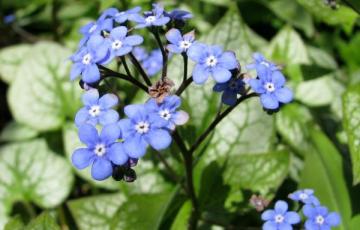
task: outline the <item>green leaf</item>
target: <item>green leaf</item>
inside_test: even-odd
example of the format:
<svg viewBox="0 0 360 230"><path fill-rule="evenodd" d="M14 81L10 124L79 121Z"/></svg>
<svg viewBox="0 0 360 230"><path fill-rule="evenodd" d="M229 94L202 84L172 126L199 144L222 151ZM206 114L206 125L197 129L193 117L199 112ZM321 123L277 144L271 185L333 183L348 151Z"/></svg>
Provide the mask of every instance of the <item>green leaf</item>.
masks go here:
<svg viewBox="0 0 360 230"><path fill-rule="evenodd" d="M66 59L71 55L70 51L54 43L46 42L41 42L31 47L31 53L22 57L25 59L19 67L16 75L18 76L9 88L8 97L9 106L16 121L27 125L37 130L41 131L52 130L60 128L64 122L66 117L72 118L79 107L80 100L78 100L80 92L78 85L69 81L68 73L70 66L70 62Z"/></svg>
<svg viewBox="0 0 360 230"><path fill-rule="evenodd" d="M76 126L72 123L66 123L63 128L63 135L64 147L67 158L71 165L71 157L73 153L76 149L84 146L84 144L80 142L78 135ZM91 176L91 172L90 171L91 167L87 167L87 168L83 170L79 170L74 167L73 168L77 175L94 185L99 187L104 188L111 190L115 190L119 189L119 182L117 182L111 178L101 181L94 180Z"/></svg>
<svg viewBox="0 0 360 230"><path fill-rule="evenodd" d="M294 30L289 26L285 26L272 40L266 52L269 57L273 60L275 60L280 63L288 65L293 64L309 64L310 61L307 49L300 35Z"/></svg>
<svg viewBox="0 0 360 230"><path fill-rule="evenodd" d="M357 33L353 36L352 36L350 41L346 40L347 41L341 40L339 41L338 46L339 52L342 58L346 62L347 66L352 72L360 70L360 56L358 52L357 51L358 47L360 47L360 33Z"/></svg>
<svg viewBox="0 0 360 230"><path fill-rule="evenodd" d="M171 230L181 230L186 229L188 225L188 221L190 217L192 208L192 205L190 201L186 201L182 206L175 219L171 226Z"/></svg>
<svg viewBox="0 0 360 230"><path fill-rule="evenodd" d="M11 46L1 49L0 54L0 79L7 83L12 83L15 79L16 78L19 65L25 60L24 57L25 56L29 53L31 46L29 45L24 44L20 44L20 45Z"/></svg>
<svg viewBox="0 0 360 230"><path fill-rule="evenodd" d="M293 103L283 107L276 117L276 126L278 131L285 141L287 143L299 154L304 154L309 147L309 139L310 135L308 129L306 125L313 122L310 112L306 107Z"/></svg>
<svg viewBox="0 0 360 230"><path fill-rule="evenodd" d="M111 229L110 226L114 216L117 210L126 202L127 198L122 194L111 194L109 195L102 195L79 199L70 201L67 203L71 213L74 217L77 225L79 229L94 230L98 229L103 230Z"/></svg>
<svg viewBox="0 0 360 230"><path fill-rule="evenodd" d="M17 201L30 201L43 208L50 208L55 207L65 200L71 189L73 181L73 176L69 164L61 157L49 150L44 140L40 139L36 140L6 145L0 148L0 228L5 223L1 223L1 216L6 220L6 215L10 214L13 203Z"/></svg>
<svg viewBox="0 0 360 230"><path fill-rule="evenodd" d="M353 176L354 180L353 181L354 185L360 183L360 106L359 108L360 100L360 85L349 88L343 96L343 116L344 114L343 120L344 128L346 132L348 138L348 142L350 150L352 162L353 172Z"/></svg>
<svg viewBox="0 0 360 230"><path fill-rule="evenodd" d="M29 223L24 230L50 230L48 229L55 230L60 230L60 226L56 223L56 220L47 212L45 212L43 213L35 219Z"/></svg>
<svg viewBox="0 0 360 230"><path fill-rule="evenodd" d="M115 215L111 224L111 229L134 230L155 230L159 229L163 215L164 215L167 209L169 201L171 200L171 194L169 193L167 194L140 194L132 195L128 197L128 201L123 204L119 209Z"/></svg>
<svg viewBox="0 0 360 230"><path fill-rule="evenodd" d="M20 124L16 122L11 122L7 124L0 134L0 141L21 141L30 139L36 137L38 134L39 133L35 130L25 125Z"/></svg>
<svg viewBox="0 0 360 230"><path fill-rule="evenodd" d="M360 225L360 215L358 215L354 216L351 220L350 225L350 230L357 230Z"/></svg>
<svg viewBox="0 0 360 230"><path fill-rule="evenodd" d="M326 68L327 69L336 70L338 66L333 56L328 53L322 49L315 47L311 46L307 46L307 48L310 60L312 63L320 67Z"/></svg>
<svg viewBox="0 0 360 230"><path fill-rule="evenodd" d="M349 226L351 214L351 206L348 189L347 189L343 171L342 159L341 155L329 139L322 132L309 127L311 138L313 145L313 151L309 150L306 152L305 163L300 182L299 188L311 188L315 190L315 195L319 198L321 203L329 208L329 210L336 211L341 215L342 221L340 229L349 229Z"/></svg>
<svg viewBox="0 0 360 230"><path fill-rule="evenodd" d="M14 217L9 220L4 227L4 230L23 230L24 228L24 223L22 221L20 216L18 215Z"/></svg>
<svg viewBox="0 0 360 230"><path fill-rule="evenodd" d="M334 74L330 74L316 79L305 81L296 86L295 93L295 98L306 105L312 107L326 106L332 104L336 99L340 97L344 90L344 86L339 83L334 77Z"/></svg>
<svg viewBox="0 0 360 230"><path fill-rule="evenodd" d="M334 10L329 6L326 5L323 0L297 0L303 7L315 17L325 23L334 26L341 25L346 32L350 33L356 21L357 15L353 10L343 5L341 5L338 9Z"/></svg>
<svg viewBox="0 0 360 230"><path fill-rule="evenodd" d="M274 191L279 187L287 175L289 170L289 153L284 151L276 152L261 154L251 154L233 155L228 159L224 174L224 180L226 184L238 186L244 189L249 189L253 191L256 191L264 195Z"/></svg>

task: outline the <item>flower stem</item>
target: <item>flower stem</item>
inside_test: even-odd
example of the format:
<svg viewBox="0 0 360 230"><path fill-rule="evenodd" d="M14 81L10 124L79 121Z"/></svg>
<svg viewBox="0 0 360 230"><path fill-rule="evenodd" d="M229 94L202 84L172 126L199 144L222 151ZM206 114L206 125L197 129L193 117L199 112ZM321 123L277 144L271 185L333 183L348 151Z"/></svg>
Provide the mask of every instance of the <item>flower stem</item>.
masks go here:
<svg viewBox="0 0 360 230"><path fill-rule="evenodd" d="M163 61L162 76L162 80L165 80L167 73L167 64L168 56L166 51L161 41L159 33L157 29L152 30L152 32L154 35L156 42L157 42L162 54Z"/></svg>
<svg viewBox="0 0 360 230"><path fill-rule="evenodd" d="M129 56L131 61L137 69L142 77L144 81L147 85L147 86L151 86L152 84L149 78L149 77L146 73L142 66L136 58L132 53L129 53Z"/></svg>
<svg viewBox="0 0 360 230"><path fill-rule="evenodd" d="M184 66L183 81L184 82L186 81L187 77L188 62L188 58L186 54L187 53L184 53L182 54L183 58Z"/></svg>
<svg viewBox="0 0 360 230"><path fill-rule="evenodd" d="M193 81L193 77L189 77L191 78L188 78L184 81L183 81L175 93L176 95L180 96Z"/></svg>

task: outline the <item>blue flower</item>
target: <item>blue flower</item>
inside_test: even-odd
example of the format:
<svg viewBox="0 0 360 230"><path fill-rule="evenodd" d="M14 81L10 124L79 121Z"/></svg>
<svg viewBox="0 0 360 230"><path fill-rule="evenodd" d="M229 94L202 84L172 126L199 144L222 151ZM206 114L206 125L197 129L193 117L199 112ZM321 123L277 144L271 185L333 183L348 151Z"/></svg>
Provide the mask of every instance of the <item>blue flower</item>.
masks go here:
<svg viewBox="0 0 360 230"><path fill-rule="evenodd" d="M266 74L264 72L268 70L272 71L276 71L280 69L273 63L265 59L265 58L262 54L258 53L254 53L253 56L254 61L253 63L246 66L248 70L253 69L254 69L257 71L258 75L262 75Z"/></svg>
<svg viewBox="0 0 360 230"><path fill-rule="evenodd" d="M92 165L91 172L92 177L96 180L103 180L107 178L112 174L113 168L112 164L119 165L126 164L129 158L124 149L122 143L116 142L120 135L120 131L119 127L115 124L104 126L99 136L98 132L95 127L86 124L79 128L79 137L82 143L86 144L88 146L86 148L82 148L75 150L72 156L72 162L74 166L80 170Z"/></svg>
<svg viewBox="0 0 360 230"><path fill-rule="evenodd" d="M299 190L293 193L289 194L289 198L295 201L300 201L306 204L320 205L320 203L318 199L314 196L314 190L310 189L305 189L303 190Z"/></svg>
<svg viewBox="0 0 360 230"><path fill-rule="evenodd" d="M99 94L97 89L90 89L83 94L82 99L83 103L85 106L78 111L75 117L75 123L78 127L84 124L90 124L95 126L99 123L102 125L106 125L116 123L119 118L119 114L114 110L110 108L118 104L118 99L116 95L112 94L106 94L99 99Z"/></svg>
<svg viewBox="0 0 360 230"><path fill-rule="evenodd" d="M122 56L131 52L134 46L141 44L143 42L143 38L142 37L138 35L134 35L126 36L128 31L126 27L125 26L121 26L113 29L110 33L110 35L106 39L109 44L110 50L110 56L109 60L110 60L116 56Z"/></svg>
<svg viewBox="0 0 360 230"><path fill-rule="evenodd" d="M218 83L213 87L213 91L218 92L223 92L222 97L222 102L227 105L232 106L236 104L237 99L237 95L240 94L244 93L245 87L245 85L242 79L237 78L233 78L228 81L229 82L222 83Z"/></svg>
<svg viewBox="0 0 360 230"><path fill-rule="evenodd" d="M16 20L16 18L15 14L11 14L7 15L3 18L4 24L10 24Z"/></svg>
<svg viewBox="0 0 360 230"><path fill-rule="evenodd" d="M267 210L263 212L261 216L262 220L266 221L263 226L263 230L290 230L292 229L292 225L296 224L300 222L300 217L296 212L290 211L288 213L288 206L286 202L281 200L276 202L274 210Z"/></svg>
<svg viewBox="0 0 360 230"><path fill-rule="evenodd" d="M91 22L80 28L80 33L83 34L83 37L79 43L79 47L81 47L94 35L101 35L101 32L104 31L111 31L113 27L113 20L108 18L106 20L104 17L100 17L96 22Z"/></svg>
<svg viewBox="0 0 360 230"><path fill-rule="evenodd" d="M164 8L159 4L153 4L153 8L152 11L145 12L144 15L145 16L137 15L133 15L131 18L133 22L134 20L137 24L138 23L135 27L136 28L143 28L153 26L162 26L166 24L170 21L170 18L164 15Z"/></svg>
<svg viewBox="0 0 360 230"><path fill-rule="evenodd" d="M135 57L138 61L142 61L146 59L149 55L146 50L142 47L134 47L132 52Z"/></svg>
<svg viewBox="0 0 360 230"><path fill-rule="evenodd" d="M169 130L174 130L176 125L181 125L185 124L188 120L189 116L185 111L177 111L178 108L181 104L181 98L175 95L171 95L173 96L166 96L162 103L158 104L155 99L149 99L145 105L145 106L148 112L163 119L166 123L166 128L171 129Z"/></svg>
<svg viewBox="0 0 360 230"><path fill-rule="evenodd" d="M260 74L258 72L258 78L249 80L249 83L253 91L260 94L260 99L262 104L264 108L272 110L277 109L280 105L280 103L287 103L291 102L293 98L293 94L291 90L284 86L286 81L284 75L279 71L270 71L269 69Z"/></svg>
<svg viewBox="0 0 360 230"><path fill-rule="evenodd" d="M174 53L181 53L185 52L190 48L193 43L195 39L195 35L194 31L192 31L182 36L180 31L177 29L171 29L165 35L167 39L171 44L168 44L167 46L167 50Z"/></svg>
<svg viewBox="0 0 360 230"><path fill-rule="evenodd" d="M304 215L309 219L305 221L305 226L306 230L329 230L332 228L330 227L335 227L339 225L340 223L340 217L336 212L328 213L328 211L326 207L320 206L304 205L303 211Z"/></svg>
<svg viewBox="0 0 360 230"><path fill-rule="evenodd" d="M73 80L82 74L82 80L86 83L92 83L97 82L100 78L100 73L97 64L98 63L100 64L106 61L108 53L109 48L103 37L99 35L95 35L90 38L87 44L87 46L82 48L75 54L70 58L74 63L72 67L70 75L70 79Z"/></svg>
<svg viewBox="0 0 360 230"><path fill-rule="evenodd" d="M194 82L198 84L203 84L207 80L209 76L212 76L216 82L221 83L227 82L231 77L231 72L229 71L238 67L238 63L234 53L229 51L223 52L222 48L218 46L210 46L200 43L196 42L188 49L187 53L190 58L197 63L192 72Z"/></svg>
<svg viewBox="0 0 360 230"><path fill-rule="evenodd" d="M147 146L150 144L154 149L158 150L162 150L168 147L171 143L171 137L168 131L164 129L168 122L159 116L153 114L149 114L144 105L136 104L132 104L134 105L129 105L124 108L124 112L130 119L123 119L119 121L119 125L124 139L124 147L129 154L130 157L135 158L140 158L145 154Z"/></svg>
<svg viewBox="0 0 360 230"><path fill-rule="evenodd" d="M155 75L162 69L163 65L163 61L162 54L160 49L156 49L152 51L151 51L149 56L144 60L143 59L142 65L146 72L150 77Z"/></svg>
<svg viewBox="0 0 360 230"><path fill-rule="evenodd" d="M175 9L175 10L168 12L164 12L164 14L172 19L172 20L185 21L192 18L193 16L192 14L188 12L183 10Z"/></svg>

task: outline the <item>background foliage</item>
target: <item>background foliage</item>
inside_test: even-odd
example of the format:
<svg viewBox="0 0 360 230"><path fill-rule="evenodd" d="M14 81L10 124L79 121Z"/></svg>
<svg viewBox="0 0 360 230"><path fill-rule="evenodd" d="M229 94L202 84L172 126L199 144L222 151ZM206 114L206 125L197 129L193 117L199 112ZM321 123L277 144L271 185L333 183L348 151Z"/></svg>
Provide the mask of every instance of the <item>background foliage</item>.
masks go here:
<svg viewBox="0 0 360 230"><path fill-rule="evenodd" d="M216 226L231 229L260 228L260 216L248 202L252 194L260 194L268 199L286 199L287 194L299 188L313 188L322 203L342 216L342 224L338 229L357 230L360 222L360 38L360 3L356 0L337 1L339 5L333 9L322 0L222 0L171 1L161 1L168 10L179 7L191 11L194 15L188 28L195 27L198 39L207 43L223 45L225 49L234 50L243 67L249 62L253 51L262 51L269 59L281 64L295 94L295 101L271 116L262 111L257 98L251 99L234 110L221 124L195 155L196 159L194 175L195 187L201 210L201 230ZM71 166L70 157L73 150L81 145L76 138L76 130L72 123L75 113L80 106L80 90L77 83L69 81L70 62L66 60L75 49L80 38L77 30L88 21L97 18L101 11L111 6L125 9L138 5L148 9L151 2L143 0L108 0L96 1L74 0L13 0L0 2L0 89L0 129L0 228L11 229L185 229L192 206L184 195L180 185L173 180L153 153L149 153L136 167L138 178L134 183L116 182L110 179L103 182L94 182L87 171L77 171ZM178 129L190 146L195 139L215 116L219 103L219 95L212 92L213 82L203 86L192 86L184 95L184 106L192 118L186 126ZM115 91L119 91L123 102L143 101L143 97L123 82L112 82ZM182 163L176 146L163 153L180 176L185 177ZM177 83L182 77L181 57L173 57L169 67L169 77ZM155 44L149 37L144 38L149 51ZM16 17L12 23L6 23L10 14Z"/></svg>

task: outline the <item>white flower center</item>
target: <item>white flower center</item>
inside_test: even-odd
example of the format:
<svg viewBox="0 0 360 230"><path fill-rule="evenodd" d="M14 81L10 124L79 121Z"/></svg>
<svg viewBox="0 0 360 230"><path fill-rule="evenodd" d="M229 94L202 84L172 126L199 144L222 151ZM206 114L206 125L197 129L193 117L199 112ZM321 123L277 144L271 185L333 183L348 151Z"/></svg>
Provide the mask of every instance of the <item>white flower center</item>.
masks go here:
<svg viewBox="0 0 360 230"><path fill-rule="evenodd" d="M284 220L284 216L280 214L279 214L275 216L275 222L278 223L282 223Z"/></svg>
<svg viewBox="0 0 360 230"><path fill-rule="evenodd" d="M217 63L217 59L212 55L210 56L206 59L206 65L209 66L214 67Z"/></svg>
<svg viewBox="0 0 360 230"><path fill-rule="evenodd" d="M119 40L115 40L112 44L112 49L117 50L121 48L123 43L121 43L123 42Z"/></svg>
<svg viewBox="0 0 360 230"><path fill-rule="evenodd" d="M266 65L264 66L269 67L270 66L268 62L264 61L263 61L259 64Z"/></svg>
<svg viewBox="0 0 360 230"><path fill-rule="evenodd" d="M149 24L153 23L156 19L156 17L154 16L148 16L145 20L147 24Z"/></svg>
<svg viewBox="0 0 360 230"><path fill-rule="evenodd" d="M141 134L147 133L149 130L149 124L148 122L140 121L142 122L138 122L135 126L136 131Z"/></svg>
<svg viewBox="0 0 360 230"><path fill-rule="evenodd" d="M87 53L87 54L83 56L82 63L86 65L90 64L92 57L90 53Z"/></svg>
<svg viewBox="0 0 360 230"><path fill-rule="evenodd" d="M171 117L171 112L170 114L169 110L165 109L163 111L162 109L159 113L160 117L161 117L166 120L169 120Z"/></svg>
<svg viewBox="0 0 360 230"><path fill-rule="evenodd" d="M104 144L97 144L95 147L94 152L97 156L101 157L102 156L106 153L106 148Z"/></svg>
<svg viewBox="0 0 360 230"><path fill-rule="evenodd" d="M264 85L265 89L269 92L271 92L275 91L275 87L273 83L269 82L268 82Z"/></svg>
<svg viewBox="0 0 360 230"><path fill-rule="evenodd" d="M89 111L89 114L93 117L95 117L99 115L101 111L99 106L97 105L95 105L91 107Z"/></svg>
<svg viewBox="0 0 360 230"><path fill-rule="evenodd" d="M190 47L192 43L188 41L181 41L180 44L180 48L184 49L188 49Z"/></svg>
<svg viewBox="0 0 360 230"><path fill-rule="evenodd" d="M303 200L309 199L307 198L309 197L308 194L304 193L301 193L299 196L300 199Z"/></svg>
<svg viewBox="0 0 360 230"><path fill-rule="evenodd" d="M89 29L89 33L90 33L94 32L97 28L97 25L96 24L94 25Z"/></svg>
<svg viewBox="0 0 360 230"><path fill-rule="evenodd" d="M316 223L320 225L322 225L323 224L325 220L323 216L319 215L316 217Z"/></svg>

